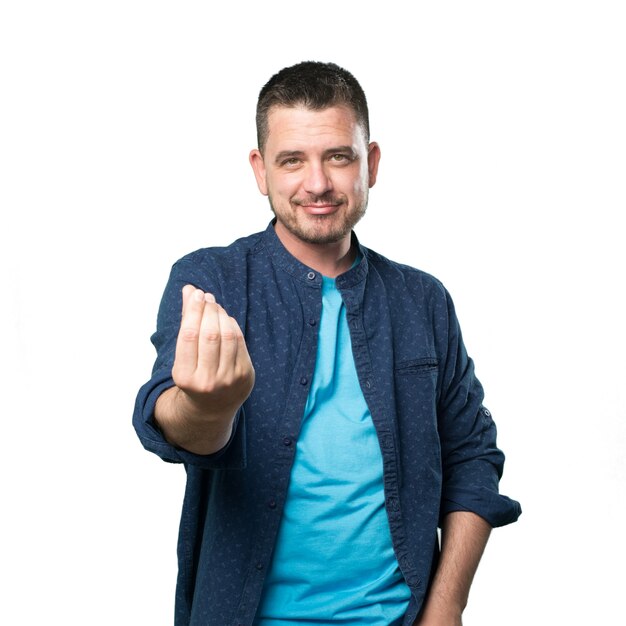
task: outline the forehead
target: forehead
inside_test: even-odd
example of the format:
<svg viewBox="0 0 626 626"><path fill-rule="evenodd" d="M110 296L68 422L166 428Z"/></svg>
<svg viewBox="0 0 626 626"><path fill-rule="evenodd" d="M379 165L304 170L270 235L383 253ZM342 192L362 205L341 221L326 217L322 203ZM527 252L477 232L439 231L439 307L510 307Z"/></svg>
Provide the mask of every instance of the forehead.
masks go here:
<svg viewBox="0 0 626 626"><path fill-rule="evenodd" d="M363 129L357 121L354 111L346 106L334 106L319 110L313 110L303 106L293 107L276 106L271 108L268 114L268 135L266 149L271 150L279 150L312 147L326 145L352 145L356 148L361 144L366 144Z"/></svg>

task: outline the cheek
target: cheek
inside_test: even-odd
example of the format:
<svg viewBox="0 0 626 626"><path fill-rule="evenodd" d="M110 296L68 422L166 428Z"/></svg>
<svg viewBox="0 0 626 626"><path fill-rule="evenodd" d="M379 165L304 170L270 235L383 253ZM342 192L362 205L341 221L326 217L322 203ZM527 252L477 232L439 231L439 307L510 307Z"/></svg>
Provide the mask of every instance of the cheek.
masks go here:
<svg viewBox="0 0 626 626"><path fill-rule="evenodd" d="M345 191L356 195L362 195L368 188L368 176L367 169L360 168L355 172L347 173L342 184Z"/></svg>
<svg viewBox="0 0 626 626"><path fill-rule="evenodd" d="M278 176L274 176L268 179L268 185L271 191L276 195L283 197L290 198L296 191L300 187L296 176L280 175Z"/></svg>

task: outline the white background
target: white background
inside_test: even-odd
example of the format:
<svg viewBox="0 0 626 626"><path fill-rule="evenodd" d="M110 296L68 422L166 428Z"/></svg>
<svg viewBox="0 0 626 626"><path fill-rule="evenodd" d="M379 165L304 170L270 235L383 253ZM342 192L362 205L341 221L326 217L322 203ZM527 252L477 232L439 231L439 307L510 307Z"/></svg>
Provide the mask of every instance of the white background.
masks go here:
<svg viewBox="0 0 626 626"><path fill-rule="evenodd" d="M177 529L185 472L142 450L130 424L135 392L148 378L154 355L149 339L170 265L186 252L264 229L271 216L266 200L258 193L246 158L255 141L254 109L259 88L278 69L305 59L335 61L353 71L369 96L372 138L380 142L383 158L367 216L356 230L366 246L437 275L451 291L508 459L501 491L521 501L524 511L519 523L494 532L475 581L465 619L466 626L585 624L623 624L626 410L624 236L626 141L626 21L623 2L541 0L413 3L350 1L216 3L124 0L36 2L9 0L0 8L1 378L1 624L32 624L165 626L172 623Z"/></svg>

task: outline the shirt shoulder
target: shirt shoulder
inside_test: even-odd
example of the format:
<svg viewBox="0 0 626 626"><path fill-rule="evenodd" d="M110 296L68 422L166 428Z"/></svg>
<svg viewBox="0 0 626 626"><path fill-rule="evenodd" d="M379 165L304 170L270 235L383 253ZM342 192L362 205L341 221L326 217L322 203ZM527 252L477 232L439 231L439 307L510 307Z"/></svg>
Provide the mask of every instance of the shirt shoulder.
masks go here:
<svg viewBox="0 0 626 626"><path fill-rule="evenodd" d="M367 258L369 265L369 270L377 274L388 289L396 288L407 290L413 294L437 299L441 298L446 299L448 295L446 289L441 281L433 275L414 267L394 261L371 249L362 247L363 252Z"/></svg>
<svg viewBox="0 0 626 626"><path fill-rule="evenodd" d="M182 264L188 264L201 267L218 267L226 268L231 266L234 262L247 258L250 254L254 254L263 248L263 233L261 232L246 236L238 239L226 246L217 246L201 248L187 254L176 261L175 265Z"/></svg>

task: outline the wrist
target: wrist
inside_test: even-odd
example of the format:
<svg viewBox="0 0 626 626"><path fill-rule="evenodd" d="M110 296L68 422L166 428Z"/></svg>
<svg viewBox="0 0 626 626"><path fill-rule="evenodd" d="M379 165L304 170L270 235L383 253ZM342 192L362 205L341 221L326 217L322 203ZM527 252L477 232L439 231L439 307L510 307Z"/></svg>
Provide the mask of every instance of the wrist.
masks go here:
<svg viewBox="0 0 626 626"><path fill-rule="evenodd" d="M230 428L239 407L230 401L220 402L218 398L213 398L210 403L206 403L206 399L202 394L196 395L188 392L176 386L172 401L177 415L177 419L188 424L192 427L197 428L208 427L213 428L226 427Z"/></svg>
<svg viewBox="0 0 626 626"><path fill-rule="evenodd" d="M420 619L416 622L415 626L461 626L462 622L462 610L457 604L447 604L441 601L433 601L432 598L427 601Z"/></svg>
<svg viewBox="0 0 626 626"><path fill-rule="evenodd" d="M154 414L155 420L165 438L170 444L195 454L205 455L215 453L226 445L231 437L236 410L220 413L209 411L198 405L190 395L178 387L172 387L162 394L157 401Z"/></svg>

